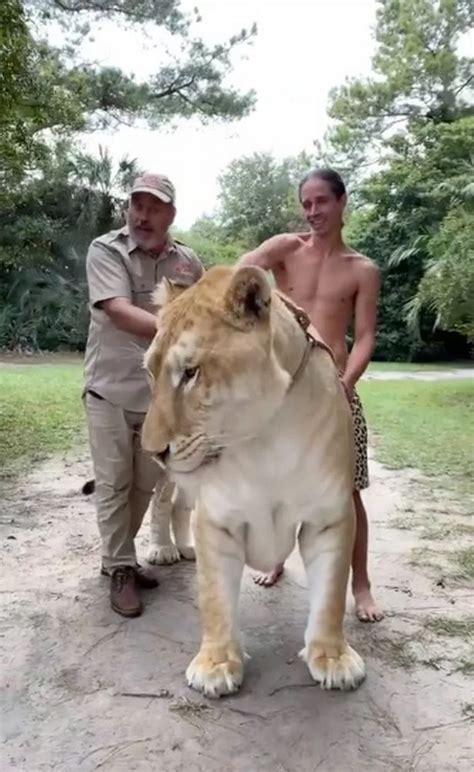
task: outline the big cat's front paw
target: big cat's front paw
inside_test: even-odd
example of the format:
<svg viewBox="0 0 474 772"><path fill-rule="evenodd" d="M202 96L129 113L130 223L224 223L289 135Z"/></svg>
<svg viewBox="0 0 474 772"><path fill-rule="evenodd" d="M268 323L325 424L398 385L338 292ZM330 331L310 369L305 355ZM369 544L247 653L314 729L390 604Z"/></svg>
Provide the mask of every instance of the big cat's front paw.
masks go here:
<svg viewBox="0 0 474 772"><path fill-rule="evenodd" d="M238 647L234 643L227 646L207 647L202 649L191 662L186 671L186 677L188 685L209 697L215 698L236 692L240 688L243 678L243 667L242 656Z"/></svg>
<svg viewBox="0 0 474 772"><path fill-rule="evenodd" d="M174 544L171 544L162 546L156 545L151 545L148 551L147 558L147 562L151 564L162 565L168 565L180 561L180 553Z"/></svg>
<svg viewBox="0 0 474 772"><path fill-rule="evenodd" d="M179 554L184 560L191 561L195 561L196 559L195 548L192 546L184 546L178 545Z"/></svg>
<svg viewBox="0 0 474 772"><path fill-rule="evenodd" d="M307 664L313 679L325 689L333 689L350 690L358 687L365 677L365 666L361 657L353 648L346 644L339 646L330 646L317 642L312 642L300 652L300 656Z"/></svg>

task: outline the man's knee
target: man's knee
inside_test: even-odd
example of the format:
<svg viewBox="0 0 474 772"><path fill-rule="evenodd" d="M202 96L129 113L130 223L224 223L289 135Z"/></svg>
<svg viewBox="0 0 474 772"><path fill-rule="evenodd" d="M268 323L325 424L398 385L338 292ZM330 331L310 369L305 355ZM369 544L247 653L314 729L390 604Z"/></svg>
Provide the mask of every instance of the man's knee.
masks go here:
<svg viewBox="0 0 474 772"><path fill-rule="evenodd" d="M167 475L155 462L148 458L144 458L140 453L136 466L133 485L135 491L141 494L150 496L154 493L159 497L164 493L167 481Z"/></svg>
<svg viewBox="0 0 474 772"><path fill-rule="evenodd" d="M130 493L132 485L131 479L120 480L100 479L100 477L96 479L95 484L96 498L102 500L127 499Z"/></svg>
<svg viewBox="0 0 474 772"><path fill-rule="evenodd" d="M95 500L97 515L99 521L115 520L117 517L119 521L128 518L128 512L131 487L130 483L115 484L104 481L96 480L96 487Z"/></svg>

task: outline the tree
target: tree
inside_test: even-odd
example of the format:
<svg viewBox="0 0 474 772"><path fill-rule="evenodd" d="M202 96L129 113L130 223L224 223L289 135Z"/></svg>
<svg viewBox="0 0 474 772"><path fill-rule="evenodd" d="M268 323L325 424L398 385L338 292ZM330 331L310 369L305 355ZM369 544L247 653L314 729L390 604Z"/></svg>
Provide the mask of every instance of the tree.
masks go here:
<svg viewBox="0 0 474 772"><path fill-rule="evenodd" d="M454 316L446 311L440 313L440 278L436 284L435 277L446 276L447 263L434 267L441 259L441 244L447 246L442 234L448 223L461 222L467 228L466 201L460 199L459 192L467 188L473 166L474 150L474 86L473 59L461 56L458 49L459 39L474 23L474 6L471 0L379 0L375 35L376 49L372 62L373 74L367 79L351 78L331 93L328 112L333 121L321 147L325 157L351 180L352 208L347 235L352 244L378 262L382 271L382 287L376 356L393 359L445 354L444 346L453 342L440 328L460 331L465 322L453 322ZM450 302L455 304L455 293L460 290L460 283L452 281Z"/></svg>
<svg viewBox="0 0 474 772"><path fill-rule="evenodd" d="M254 92L242 93L224 83L234 50L252 39L257 29L242 30L224 43L208 46L199 38L192 35L192 21L183 14L178 0L23 0L3 0L0 11L1 32L0 43L0 95L2 99L0 158L0 189L13 180L17 182L47 151L43 132L84 131L141 118L153 127L165 124L176 118L200 117L202 121L239 119L253 108ZM105 67L80 61L81 42L87 31L86 22L94 23L103 18L137 29L144 25L172 41L175 51L180 44L180 50L144 83L114 67ZM47 25L53 21L62 24L68 42L60 48L53 46L40 36L47 33Z"/></svg>
<svg viewBox="0 0 474 772"><path fill-rule="evenodd" d="M0 347L54 350L58 348L84 349L88 318L85 258L90 241L98 235L122 224L125 199L131 180L141 171L133 159L123 158L115 168L108 153L102 148L98 158L82 154L74 154L67 143L59 143L46 160L39 174L20 187L11 200L9 208L0 213Z"/></svg>
<svg viewBox="0 0 474 772"><path fill-rule="evenodd" d="M297 183L311 165L310 157L303 153L296 158L288 158L281 161L275 159L271 153L256 153L251 156L244 157L234 160L219 178L220 219L225 233L230 237L241 240L248 247L252 247L264 240L278 233L301 228L302 222L297 199Z"/></svg>
<svg viewBox="0 0 474 772"><path fill-rule="evenodd" d="M428 248L431 258L428 262L414 298L407 304L408 320L416 329L419 323L419 316L423 308L428 308L436 315L436 325L441 328L458 332L466 336L470 342L474 342L474 214L462 207L449 212L435 236L429 241Z"/></svg>
<svg viewBox="0 0 474 772"><path fill-rule="evenodd" d="M178 239L182 241L193 249L207 268L217 264L234 264L240 255L246 251L245 247L241 241L229 237L225 232L222 226L215 217L204 215L194 222L190 229L186 231L176 231L174 235Z"/></svg>
<svg viewBox="0 0 474 772"><path fill-rule="evenodd" d="M432 260L441 258L445 238L438 239L448 222L462 221L464 235L469 224L468 209L473 196L474 118L466 117L450 123L426 124L391 140L392 159L385 169L366 178L358 189L359 206L349 220L347 237L350 243L376 260L382 269L382 286L376 356L393 359L419 357L422 352L443 355L443 336L433 332L433 326L438 316L438 328L461 331L459 325L445 327L450 315L439 316L439 311L428 299L427 288L418 294L418 286L428 287L422 278L428 267L431 273L429 286L433 286L434 269ZM468 258L463 260L461 251L457 274L459 278L462 264L468 272ZM460 284L454 281L451 285L451 303L456 304L454 295Z"/></svg>
<svg viewBox="0 0 474 772"><path fill-rule="evenodd" d="M200 235L194 231L194 226L190 230L185 232L177 231L175 237L191 247L201 260L206 268L216 265L226 264L233 265L239 257L246 251L244 246L240 242L227 239L223 235L219 238L215 233L212 237Z"/></svg>
<svg viewBox="0 0 474 772"><path fill-rule="evenodd" d="M5 0L0 6L0 102L1 106L0 117L0 196L4 197L8 180L14 180L28 162L32 162L40 152L40 145L34 142L31 127L31 119L26 114L26 105L22 106L21 94L34 94L36 90L34 78L35 64L31 37L28 30L23 9L19 0Z"/></svg>
<svg viewBox="0 0 474 772"><path fill-rule="evenodd" d="M460 117L473 114L472 94L474 86L473 59L460 56L457 49L460 36L471 28L474 22L474 5L472 0L378 0L377 18L375 35L376 51L372 61L373 75L367 79L351 78L331 93L328 111L333 123L326 137L326 149L341 168L359 169L369 162L380 161L390 147L384 140L401 130L410 132L415 126L450 122Z"/></svg>
<svg viewBox="0 0 474 772"><path fill-rule="evenodd" d="M107 232L115 224L122 224L125 199L132 186L134 179L143 172L135 160L126 156L119 160L115 168L113 159L107 149L100 146L98 157L83 153L74 154L71 159L71 179L75 187L75 205L77 213L74 232L65 233L64 237L70 240L81 253L85 255L90 242L96 235Z"/></svg>

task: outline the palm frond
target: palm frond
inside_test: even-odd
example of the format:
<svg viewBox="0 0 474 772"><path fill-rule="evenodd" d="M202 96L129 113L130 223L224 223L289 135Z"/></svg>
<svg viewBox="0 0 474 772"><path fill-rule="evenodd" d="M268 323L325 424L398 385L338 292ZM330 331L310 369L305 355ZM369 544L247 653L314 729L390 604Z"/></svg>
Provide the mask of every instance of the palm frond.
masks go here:
<svg viewBox="0 0 474 772"><path fill-rule="evenodd" d="M409 331L419 339L421 339L420 330L420 324L423 305L419 296L415 295L408 301L407 301L403 307L403 314Z"/></svg>
<svg viewBox="0 0 474 772"><path fill-rule="evenodd" d="M394 250L388 259L388 266L394 268L400 266L403 262L407 261L411 258L417 256L419 253L425 246L427 242L427 236L424 234L420 234L413 240L411 244L407 246L403 245L400 246Z"/></svg>

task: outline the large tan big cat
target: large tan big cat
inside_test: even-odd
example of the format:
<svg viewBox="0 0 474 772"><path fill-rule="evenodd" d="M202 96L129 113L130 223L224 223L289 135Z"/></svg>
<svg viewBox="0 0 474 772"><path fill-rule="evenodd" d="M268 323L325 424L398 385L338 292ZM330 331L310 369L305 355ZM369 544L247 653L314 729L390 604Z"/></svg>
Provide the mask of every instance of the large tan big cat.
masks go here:
<svg viewBox="0 0 474 772"><path fill-rule="evenodd" d="M144 359L153 383L153 394L142 432L142 444L160 462L195 505L192 522L196 552L202 637L200 649L186 670L187 684L213 697L237 691L243 680L244 656L239 637L237 610L243 565L266 572L287 558L294 546L296 534L308 578L310 606L302 655L313 678L325 688L356 688L366 673L362 658L346 642L343 626L347 585L355 527L352 499L354 464L352 418L329 351L310 340L302 319L276 291L272 290L262 269L251 267L231 268L219 266L209 270L196 284L184 290L165 281L157 290L158 332Z"/></svg>

